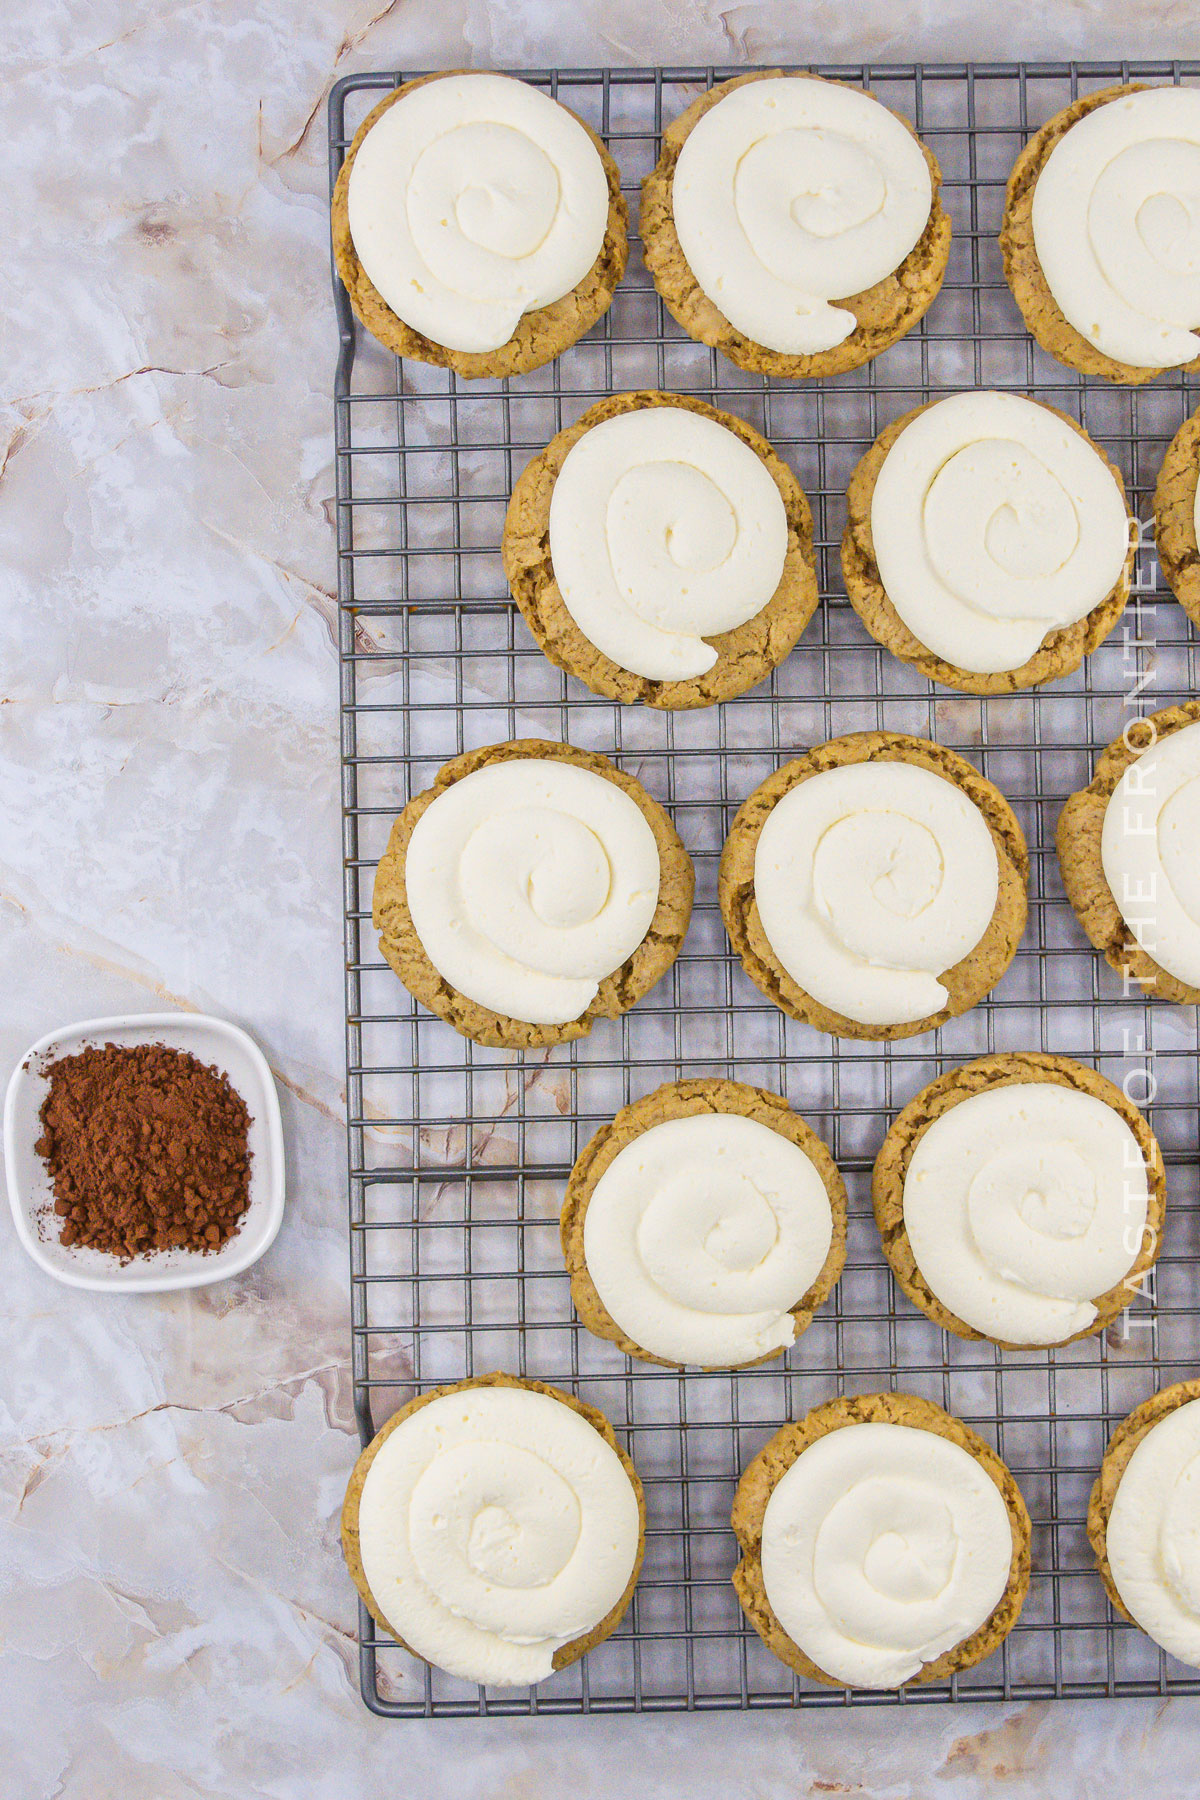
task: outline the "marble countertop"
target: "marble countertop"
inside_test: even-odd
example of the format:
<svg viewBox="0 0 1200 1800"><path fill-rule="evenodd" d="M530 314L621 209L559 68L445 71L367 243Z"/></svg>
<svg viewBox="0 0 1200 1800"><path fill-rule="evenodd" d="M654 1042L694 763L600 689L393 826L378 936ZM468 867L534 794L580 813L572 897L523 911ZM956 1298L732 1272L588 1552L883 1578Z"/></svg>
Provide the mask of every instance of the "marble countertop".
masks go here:
<svg viewBox="0 0 1200 1800"><path fill-rule="evenodd" d="M242 1022L266 1049L282 1089L292 1179L286 1225L268 1257L241 1279L200 1293L124 1299L61 1289L26 1260L4 1215L0 1655L3 1659L2 1800L346 1799L401 1782L404 1798L671 1795L706 1787L768 1800L805 1794L1073 1796L1153 1784L1185 1792L1200 1728L1188 1702L944 1708L744 1717L391 1724L369 1716L357 1696L353 1594L337 1548L336 1515L355 1450L349 1387L342 1130L341 956L330 392L335 344L328 278L323 102L336 76L365 67L681 61L1200 54L1200 6L1172 1L986 6L975 0L734 4L683 0L188 0L151 9L132 0L9 0L0 96L9 247L0 288L4 351L0 460L0 965L4 1070L36 1036L71 1018L173 1007L213 1011Z"/></svg>

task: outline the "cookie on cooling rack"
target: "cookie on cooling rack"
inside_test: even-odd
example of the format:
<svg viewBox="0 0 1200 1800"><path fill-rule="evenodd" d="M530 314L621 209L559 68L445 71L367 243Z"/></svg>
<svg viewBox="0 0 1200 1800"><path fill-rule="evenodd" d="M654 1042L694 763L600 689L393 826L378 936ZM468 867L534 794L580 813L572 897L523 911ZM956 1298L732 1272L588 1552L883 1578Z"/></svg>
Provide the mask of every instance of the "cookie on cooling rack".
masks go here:
<svg viewBox="0 0 1200 1800"><path fill-rule="evenodd" d="M893 1121L874 1165L873 1203L885 1255L905 1295L935 1323L966 1339L986 1338L1008 1350L1061 1345L1101 1331L1123 1312L1160 1250L1167 1204L1162 1154L1144 1117L1112 1082L1068 1057L1036 1053L990 1055L949 1071L922 1090Z"/></svg>
<svg viewBox="0 0 1200 1800"><path fill-rule="evenodd" d="M1196 1581L1196 1471L1200 1464L1200 1380L1187 1380L1160 1391L1132 1411L1118 1426L1110 1442L1090 1498L1086 1525L1100 1575L1115 1609L1179 1661L1200 1669L1200 1596Z"/></svg>
<svg viewBox="0 0 1200 1800"><path fill-rule="evenodd" d="M1126 980L1139 982L1146 995L1186 1004L1200 1004L1200 895L1197 890L1195 849L1200 833L1200 701L1191 701L1130 723L1123 734L1102 752L1089 787L1070 796L1060 815L1055 840L1068 899L1091 942Z"/></svg>
<svg viewBox="0 0 1200 1800"><path fill-rule="evenodd" d="M914 410L887 427L854 470L847 493L848 518L842 541L842 566L849 599L873 637L933 681L977 694L1007 693L1055 679L1073 671L1111 632L1125 607L1137 538L1120 473L1074 420L1042 403L1000 391L958 393Z"/></svg>
<svg viewBox="0 0 1200 1800"><path fill-rule="evenodd" d="M1078 371L1128 385L1144 382L1170 368L1200 369L1200 281L1181 267L1180 219L1193 203L1190 169L1200 143L1200 90L1171 86L1151 88L1131 82L1080 97L1037 131L1021 152L1010 175L1000 241L1006 277L1031 335L1052 357Z"/></svg>
<svg viewBox="0 0 1200 1800"><path fill-rule="evenodd" d="M951 223L939 200L939 165L908 123L863 90L810 75L774 71L739 76L704 93L664 130L659 162L643 183L640 227L646 263L665 305L687 333L746 369L788 378L822 378L858 367L892 345L919 322L941 287L949 252Z"/></svg>
<svg viewBox="0 0 1200 1800"><path fill-rule="evenodd" d="M550 660L607 698L665 708L704 707L740 694L764 679L789 652L817 607L811 510L798 481L764 438L741 420L688 397L649 391L615 395L596 404L529 463L517 482L508 509L502 544L504 569L525 621Z"/></svg>
<svg viewBox="0 0 1200 1800"><path fill-rule="evenodd" d="M926 740L894 733L868 732L829 741L779 769L749 796L735 818L720 861L719 897L727 932L751 980L777 1007L821 1031L858 1038L897 1039L933 1029L976 1004L1002 978L1026 925L1028 857L1020 825L999 790L956 753Z"/></svg>
<svg viewBox="0 0 1200 1800"><path fill-rule="evenodd" d="M504 377L540 367L574 344L608 310L627 261L627 215L618 169L597 135L568 109L527 82L488 72L457 70L407 81L370 111L354 138L334 188L332 222L335 263L356 315L380 342L402 357L450 368L467 378Z"/></svg>
<svg viewBox="0 0 1200 1800"><path fill-rule="evenodd" d="M410 802L394 825L375 880L373 917L383 955L415 998L466 1037L484 1045L518 1049L567 1041L588 1033L597 1019L618 1017L642 998L674 962L688 927L695 881L691 861L665 810L640 785L599 754L531 738L469 751L444 765L430 788Z"/></svg>
<svg viewBox="0 0 1200 1800"><path fill-rule="evenodd" d="M342 1540L349 1571L372 1617L414 1655L464 1680L504 1688L540 1683L610 1636L626 1610L641 1568L645 1539L645 1504L638 1475L603 1413L550 1385L497 1373L432 1389L408 1403L386 1423L357 1458L342 1511Z"/></svg>
<svg viewBox="0 0 1200 1800"><path fill-rule="evenodd" d="M1011 1472L986 1442L955 1417L923 1398L905 1394L880 1394L831 1400L778 1432L744 1471L737 1489L731 1520L743 1554L732 1578L741 1606L769 1650L798 1674L825 1684L880 1689L942 1679L981 1661L997 1648L1019 1619L1030 1577L1030 1519Z"/></svg>
<svg viewBox="0 0 1200 1800"><path fill-rule="evenodd" d="M624 1108L589 1141L571 1172L561 1219L561 1237L576 1309L585 1327L635 1358L674 1366L735 1367L776 1357L797 1339L836 1284L845 1258L846 1190L829 1150L779 1095L720 1078L668 1083Z"/></svg>
<svg viewBox="0 0 1200 1800"><path fill-rule="evenodd" d="M1170 443L1157 480L1154 497L1154 514L1157 553L1165 578L1193 624L1200 628L1200 548L1197 531L1197 492L1200 481L1200 411L1186 419Z"/></svg>

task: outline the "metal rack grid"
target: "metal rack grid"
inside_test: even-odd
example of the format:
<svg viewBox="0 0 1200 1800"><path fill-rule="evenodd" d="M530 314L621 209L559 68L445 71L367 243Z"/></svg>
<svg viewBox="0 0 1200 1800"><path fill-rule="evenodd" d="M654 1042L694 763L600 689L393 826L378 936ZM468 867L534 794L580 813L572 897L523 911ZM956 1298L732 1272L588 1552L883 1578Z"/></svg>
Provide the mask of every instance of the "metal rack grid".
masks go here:
<svg viewBox="0 0 1200 1800"><path fill-rule="evenodd" d="M1080 379L1036 350L1003 283L997 241L1006 175L1027 134L1078 94L1122 79L1195 80L1200 63L818 68L816 72L863 85L914 122L940 161L955 235L944 290L917 331L862 370L828 382L792 386L744 373L682 335L658 303L637 251L606 320L551 367L511 381L474 383L389 355L359 328L335 278L341 344L335 390L347 975L349 1166L354 1395L363 1442L419 1388L499 1367L556 1382L605 1409L645 1480L649 1522L645 1567L630 1611L613 1639L532 1692L480 1691L413 1662L360 1612L362 1694L374 1711L394 1715L604 1712L1200 1692L1200 1680L1111 1614L1083 1533L1088 1492L1112 1427L1141 1398L1200 1367L1197 1012L1129 997L1090 948L1065 901L1052 845L1058 808L1128 718L1196 692L1196 641L1145 545L1124 624L1080 673L1035 692L983 701L935 688L871 641L844 599L837 554L849 471L886 422L933 395L979 385L1036 394L1077 416L1121 467L1143 520L1166 443L1194 403L1181 376L1130 391ZM797 471L813 503L822 605L793 654L760 688L710 711L673 715L607 702L548 664L509 601L497 553L506 499L524 462L599 397L643 385L702 396L755 424ZM685 948L671 972L631 1014L555 1051L512 1055L475 1047L414 1005L381 960L370 924L371 877L393 817L447 759L474 745L538 734L607 752L669 806L697 866L697 902ZM751 987L729 949L716 905L716 860L737 804L779 762L828 736L876 726L920 733L964 751L1014 803L1032 850L1031 909L1024 944L992 998L937 1033L888 1045L832 1040L783 1017ZM883 1388L921 1393L966 1419L996 1446L1018 1479L1034 1521L1034 1580L1021 1623L995 1656L952 1680L887 1696L810 1687L772 1658L743 1619L728 1580L737 1553L727 1518L737 1474L778 1425L828 1397ZM1006 1353L942 1333L897 1293L870 1218L870 1165L890 1118L927 1081L975 1054L1029 1047L1081 1056L1144 1100L1168 1160L1170 1226L1151 1289L1107 1335L1052 1352ZM851 1192L848 1256L840 1287L786 1359L735 1373L683 1374L629 1361L576 1325L556 1236L563 1182L580 1147L619 1106L661 1082L708 1072L781 1090L830 1143ZM742 70L519 71L576 110L606 139L621 168L635 225L639 181L656 159L660 129L704 87ZM351 75L330 96L330 177L366 110L405 74Z"/></svg>

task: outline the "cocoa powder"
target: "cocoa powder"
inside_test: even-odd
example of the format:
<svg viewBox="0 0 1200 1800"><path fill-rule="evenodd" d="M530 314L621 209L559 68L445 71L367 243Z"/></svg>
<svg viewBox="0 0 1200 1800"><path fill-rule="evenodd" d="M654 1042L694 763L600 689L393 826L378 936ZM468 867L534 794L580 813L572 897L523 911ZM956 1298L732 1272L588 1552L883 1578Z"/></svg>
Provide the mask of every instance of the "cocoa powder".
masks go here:
<svg viewBox="0 0 1200 1800"><path fill-rule="evenodd" d="M109 1042L54 1061L45 1071L50 1087L39 1114L43 1132L34 1149L45 1160L53 1185L55 1214L61 1219L60 1242L111 1253L122 1260L177 1247L204 1253L217 1250L239 1229L248 1205L251 1155L247 1142L251 1116L224 1073L189 1054L161 1045L120 1046Z"/></svg>

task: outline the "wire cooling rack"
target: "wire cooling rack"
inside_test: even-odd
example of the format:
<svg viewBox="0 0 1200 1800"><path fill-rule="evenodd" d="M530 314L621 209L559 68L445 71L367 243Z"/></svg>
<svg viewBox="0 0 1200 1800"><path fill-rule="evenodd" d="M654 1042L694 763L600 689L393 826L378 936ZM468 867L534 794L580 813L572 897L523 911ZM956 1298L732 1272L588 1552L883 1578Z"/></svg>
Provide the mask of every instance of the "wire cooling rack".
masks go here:
<svg viewBox="0 0 1200 1800"><path fill-rule="evenodd" d="M872 642L845 600L837 555L849 472L883 425L931 396L981 385L1038 395L1076 416L1121 468L1144 520L1164 449L1195 400L1179 376L1132 391L1080 379L1036 350L1004 285L997 242L1006 177L1026 135L1080 93L1121 80L1195 80L1200 63L819 68L816 72L864 86L915 123L941 163L954 236L945 288L918 330L865 368L825 383L787 384L744 373L684 336L659 305L634 242L629 271L604 322L551 367L505 382L473 382L386 354L357 324L335 278L341 344L335 387L346 926L349 1174L354 1394L363 1441L420 1388L498 1368L558 1383L605 1410L644 1479L649 1522L644 1570L628 1616L612 1639L532 1692L478 1690L413 1661L360 1613L362 1693L372 1710L393 1715L609 1712L1200 1692L1200 1679L1111 1614L1083 1532L1088 1494L1112 1427L1139 1400L1200 1367L1197 1011L1129 997L1087 944L1064 898L1052 844L1060 805L1127 720L1196 692L1196 638L1161 580L1148 537L1124 622L1082 672L1034 693L981 701L936 688ZM763 686L717 708L673 715L598 699L546 661L509 600L497 553L507 496L525 461L600 396L643 386L702 396L762 430L799 475L813 503L822 604L795 651ZM536 734L607 753L669 807L697 866L697 906L674 969L632 1013L550 1053L507 1054L474 1046L413 1004L380 957L370 918L372 875L394 816L447 759L475 745ZM738 803L783 760L839 733L875 727L924 734L965 753L1013 802L1031 845L1031 908L1024 945L991 999L935 1033L887 1046L833 1040L785 1018L752 988L729 948L715 898L718 854ZM737 1555L728 1517L737 1475L777 1427L830 1397L882 1389L921 1393L966 1420L995 1445L1016 1476L1034 1519L1034 1579L1021 1622L995 1656L949 1681L885 1696L812 1687L773 1660L743 1619L728 1580ZM870 1165L893 1114L937 1074L981 1053L1029 1048L1076 1055L1118 1081L1148 1111L1168 1161L1169 1223L1150 1289L1107 1334L1053 1352L1006 1353L942 1333L896 1291L870 1216ZM677 1373L628 1360L575 1323L556 1230L565 1179L580 1147L620 1106L664 1080L723 1075L781 1091L829 1142L850 1188L849 1254L838 1290L784 1360L736 1373ZM621 169L635 225L639 181L656 160L660 130L703 89L738 69L520 71L578 112L606 139ZM407 75L380 72L341 80L330 101L331 181L365 111Z"/></svg>

